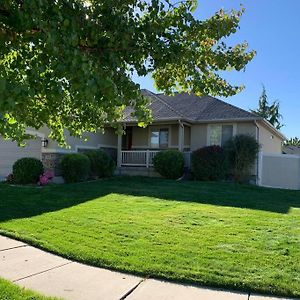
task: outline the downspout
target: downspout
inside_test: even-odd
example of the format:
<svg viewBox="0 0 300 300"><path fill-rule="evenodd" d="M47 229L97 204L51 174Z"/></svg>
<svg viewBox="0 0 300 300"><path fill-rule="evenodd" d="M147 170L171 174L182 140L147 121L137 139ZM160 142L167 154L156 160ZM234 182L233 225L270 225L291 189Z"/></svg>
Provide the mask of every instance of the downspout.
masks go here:
<svg viewBox="0 0 300 300"><path fill-rule="evenodd" d="M259 155L258 155L256 163L256 183L258 186L259 180ZM259 127L256 120L255 119L254 123L256 127L256 140L258 143L259 145Z"/></svg>

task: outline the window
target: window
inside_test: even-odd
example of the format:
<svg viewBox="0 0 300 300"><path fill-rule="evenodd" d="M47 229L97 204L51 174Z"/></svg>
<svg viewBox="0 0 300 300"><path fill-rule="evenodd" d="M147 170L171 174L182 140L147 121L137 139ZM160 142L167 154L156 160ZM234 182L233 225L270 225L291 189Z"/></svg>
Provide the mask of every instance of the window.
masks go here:
<svg viewBox="0 0 300 300"><path fill-rule="evenodd" d="M233 125L210 125L209 136L209 144L212 145L217 145L222 146L229 140L233 137Z"/></svg>
<svg viewBox="0 0 300 300"><path fill-rule="evenodd" d="M156 149L163 148L168 148L169 136L169 130L165 128L166 129L155 129L151 130L151 141L150 139L151 148L158 148Z"/></svg>

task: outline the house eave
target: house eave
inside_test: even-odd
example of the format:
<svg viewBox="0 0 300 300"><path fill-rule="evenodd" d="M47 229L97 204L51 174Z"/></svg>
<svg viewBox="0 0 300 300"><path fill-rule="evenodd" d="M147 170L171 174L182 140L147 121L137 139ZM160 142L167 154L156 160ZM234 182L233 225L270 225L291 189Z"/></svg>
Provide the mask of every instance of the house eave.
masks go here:
<svg viewBox="0 0 300 300"><path fill-rule="evenodd" d="M256 117L250 118L231 118L213 119L195 120L187 118L175 118L171 117L173 118L169 118L155 119L151 123L172 122L177 123L178 121L185 122L191 124L198 124L217 123L223 123L242 122L251 122L255 121L262 120L262 118L254 118ZM120 121L120 123L127 124L135 124L139 123L135 120L131 120L129 121L123 120L125 121Z"/></svg>

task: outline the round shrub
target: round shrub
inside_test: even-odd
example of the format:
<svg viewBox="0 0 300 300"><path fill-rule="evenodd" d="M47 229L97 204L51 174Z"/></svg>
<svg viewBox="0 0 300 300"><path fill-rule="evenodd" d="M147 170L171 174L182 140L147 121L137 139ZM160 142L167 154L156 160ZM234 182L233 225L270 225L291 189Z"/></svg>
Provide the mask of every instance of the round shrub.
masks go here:
<svg viewBox="0 0 300 300"><path fill-rule="evenodd" d="M191 158L191 169L195 179L200 180L208 180L212 181L224 179L227 172L227 168L226 157L223 148L215 145L213 146L204 147L193 152Z"/></svg>
<svg viewBox="0 0 300 300"><path fill-rule="evenodd" d="M83 153L89 158L91 165L91 174L92 176L103 177L110 177L113 175L115 168L115 164L113 160L107 153L102 150L90 150Z"/></svg>
<svg viewBox="0 0 300 300"><path fill-rule="evenodd" d="M153 159L154 169L162 176L169 179L176 179L181 177L184 171L184 159L183 155L180 151L174 150L164 150L166 151L161 151L157 153Z"/></svg>
<svg viewBox="0 0 300 300"><path fill-rule="evenodd" d="M86 155L78 153L74 153L76 154L70 154L64 155L60 163L60 167L62 172L62 175L66 183L78 182L87 180L89 176L90 172L90 161L88 157Z"/></svg>
<svg viewBox="0 0 300 300"><path fill-rule="evenodd" d="M237 135L224 144L224 149L227 157L230 164L231 171L233 175L235 181L240 182L248 181L251 175L251 169L254 165L260 146L254 137L249 135Z"/></svg>
<svg viewBox="0 0 300 300"><path fill-rule="evenodd" d="M43 174L44 170L43 165L41 161L35 158L32 158L28 157L26 158L22 158L16 161L13 166L13 174L12 176L15 183L24 184L37 183L39 179L39 176Z"/></svg>

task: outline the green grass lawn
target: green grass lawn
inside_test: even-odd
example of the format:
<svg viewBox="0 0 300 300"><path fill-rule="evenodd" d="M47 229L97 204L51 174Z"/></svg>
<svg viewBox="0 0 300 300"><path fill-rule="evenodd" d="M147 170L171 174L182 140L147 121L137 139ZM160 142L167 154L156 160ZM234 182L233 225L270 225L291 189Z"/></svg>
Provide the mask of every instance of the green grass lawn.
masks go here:
<svg viewBox="0 0 300 300"><path fill-rule="evenodd" d="M141 178L115 178L96 182L43 187L13 187L0 184L0 233L15 237L53 252L89 264L159 278L211 286L227 287L247 291L254 291L293 296L300 296L300 192L261 188L250 186L241 186L230 183L177 182L159 179Z"/></svg>
<svg viewBox="0 0 300 300"><path fill-rule="evenodd" d="M18 286L0 278L0 300L54 300L58 298L46 297L45 297L31 291L22 288Z"/></svg>

